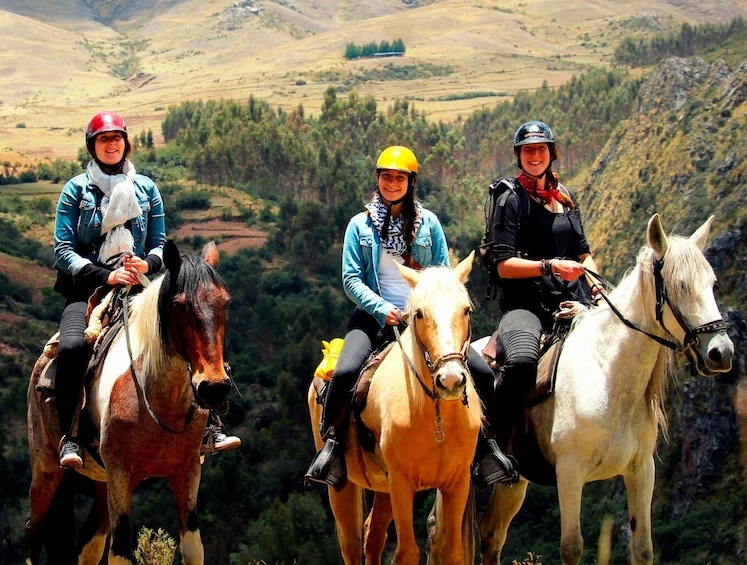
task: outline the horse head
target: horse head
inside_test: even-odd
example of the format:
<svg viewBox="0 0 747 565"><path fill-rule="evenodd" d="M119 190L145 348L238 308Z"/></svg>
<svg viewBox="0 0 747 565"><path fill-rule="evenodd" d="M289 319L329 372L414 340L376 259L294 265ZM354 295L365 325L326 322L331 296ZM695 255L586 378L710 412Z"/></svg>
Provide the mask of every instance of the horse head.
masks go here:
<svg viewBox="0 0 747 565"><path fill-rule="evenodd" d="M160 331L165 348L182 356L187 363L196 402L203 408L224 408L231 388L231 383L223 356L226 327L226 314L230 296L217 270L219 256L217 248L212 241L205 245L200 256L188 255L181 256L173 241L168 241L164 248L164 263L166 270L159 297Z"/></svg>
<svg viewBox="0 0 747 565"><path fill-rule="evenodd" d="M703 252L714 216L712 216L688 238L673 236L667 237L662 227L659 215L655 214L649 221L647 235L649 245L653 252L652 263L656 296L657 320L664 330L674 337L692 365L702 376L711 376L731 370L735 347L726 332L726 326L719 311L714 292L716 277Z"/></svg>
<svg viewBox="0 0 747 565"><path fill-rule="evenodd" d="M453 269L446 267L432 267L419 271L397 264L402 275L412 289L407 304L405 313L415 343L422 354L418 356L432 378L434 393L444 400L460 399L464 397L469 374L466 364L470 343L471 331L470 317L473 307L467 291L464 285L471 270L474 256L473 252Z"/></svg>

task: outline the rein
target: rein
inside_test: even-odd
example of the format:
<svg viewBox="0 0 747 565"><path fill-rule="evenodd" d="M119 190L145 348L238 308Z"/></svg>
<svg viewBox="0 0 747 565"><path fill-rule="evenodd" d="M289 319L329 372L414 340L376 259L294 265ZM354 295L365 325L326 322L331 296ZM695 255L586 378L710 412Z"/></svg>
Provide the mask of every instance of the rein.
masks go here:
<svg viewBox="0 0 747 565"><path fill-rule="evenodd" d="M442 443L445 439L445 434L443 431L443 421L440 414L440 396L437 391L436 385L434 381L430 390L417 370L413 362L405 351L402 345L400 332L398 326L393 326L393 330L397 343L408 366L428 398L435 403L436 423L436 431L434 435L435 442ZM417 331L414 318L411 326L416 341L423 354L424 360L431 376L445 363L452 360L458 360L465 368L469 348L471 340L471 327L468 335L461 352L453 352L442 355L434 361L431 361L429 352L425 347ZM465 386L462 398L462 403L466 406L468 403L468 399Z"/></svg>
<svg viewBox="0 0 747 565"><path fill-rule="evenodd" d="M134 383L137 391L142 398L145 406L148 412L156 424L166 431L172 434L180 434L184 432L192 421L196 407L193 401L185 416L184 424L181 430L175 430L167 425L158 417L150 403L142 383L133 357L130 338L129 327L129 299L128 301L129 286L121 296L123 307L123 322L128 354L130 359L130 365ZM186 364L188 372L191 378L192 369L188 361Z"/></svg>
<svg viewBox="0 0 747 565"><path fill-rule="evenodd" d="M663 264L663 259L652 259L656 299L655 312L657 322L667 334L673 335L665 326L663 318L665 305L669 307L675 319L686 335L682 345L648 332L636 326L631 322L617 309L604 292L599 293L611 309L626 326L642 333L664 346L676 351L687 353L689 351L700 357L699 353L696 347L699 342L698 334L715 332L728 329L726 323L723 319L714 320L696 327L691 327L679 310L671 301L666 290L662 274ZM585 272L600 282L606 287L611 286L609 282L590 269L584 268Z"/></svg>

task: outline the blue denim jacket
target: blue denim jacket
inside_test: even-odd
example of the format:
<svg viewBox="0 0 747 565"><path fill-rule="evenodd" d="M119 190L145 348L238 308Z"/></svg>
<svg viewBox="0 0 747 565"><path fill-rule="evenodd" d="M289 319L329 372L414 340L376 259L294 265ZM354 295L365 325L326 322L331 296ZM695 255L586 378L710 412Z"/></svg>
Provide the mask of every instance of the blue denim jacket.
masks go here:
<svg viewBox="0 0 747 565"><path fill-rule="evenodd" d="M90 184L86 173L82 173L68 181L63 188L59 198L56 211L54 252L55 256L55 265L65 273L75 277L86 264L96 263L101 240L101 230L102 218L101 201L104 195L96 186ZM155 183L147 176L136 174L134 180L136 195L142 214L131 221L135 253L143 259L149 254L161 256L166 239L163 200Z"/></svg>
<svg viewBox="0 0 747 565"><path fill-rule="evenodd" d="M381 297L378 271L380 255L383 249L378 232L375 229L367 212L361 212L351 219L345 231L342 259L342 280L345 293L355 303L357 307L373 316L382 328L385 324L386 316L395 306ZM423 221L411 246L412 257L421 267L438 266L449 266L447 241L441 225L435 214L426 209L422 209Z"/></svg>

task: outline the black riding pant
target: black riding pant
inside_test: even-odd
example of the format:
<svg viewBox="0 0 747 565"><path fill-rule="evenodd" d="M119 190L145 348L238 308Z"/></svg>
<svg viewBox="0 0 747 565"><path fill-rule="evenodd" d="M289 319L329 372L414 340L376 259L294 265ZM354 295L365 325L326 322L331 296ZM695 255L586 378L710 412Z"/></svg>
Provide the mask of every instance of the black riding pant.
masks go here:
<svg viewBox="0 0 747 565"><path fill-rule="evenodd" d="M491 415L491 419L499 446L505 450L508 446L517 418L522 414L524 401L527 394L536 385L537 369L540 353L540 340L543 330L542 320L534 313L525 309L516 309L504 313L498 327L500 341L505 353L505 361L496 391L495 400Z"/></svg>
<svg viewBox="0 0 747 565"><path fill-rule="evenodd" d="M86 341L84 333L87 325L86 318L88 303L83 301L69 302L65 307L61 316L59 342L57 357L57 367L55 380L56 402L59 417L61 434L66 434L70 433L78 402L82 393L85 375L91 352L91 348Z"/></svg>

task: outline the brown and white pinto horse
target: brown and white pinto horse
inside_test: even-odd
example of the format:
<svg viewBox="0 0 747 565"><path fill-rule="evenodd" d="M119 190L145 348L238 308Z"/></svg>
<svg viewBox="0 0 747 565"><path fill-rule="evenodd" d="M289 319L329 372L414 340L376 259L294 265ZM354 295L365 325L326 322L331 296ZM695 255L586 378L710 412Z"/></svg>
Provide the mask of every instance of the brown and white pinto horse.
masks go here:
<svg viewBox="0 0 747 565"><path fill-rule="evenodd" d="M471 270L473 258L473 253L453 270L447 267L430 267L420 272L397 265L412 289L406 309L409 326L381 362L372 378L365 406L359 417L375 439L374 451L368 451L362 446L353 421L349 425L346 446L348 480L341 492L328 487L330 503L335 517L342 556L346 565L360 565L364 546L367 565L379 564L386 539L386 530L393 517L397 534L397 543L393 563L399 565L418 565L420 551L417 544L413 524L413 501L417 491L432 488L439 489L443 504L442 520L436 525L444 539L438 562L447 565L465 565L462 522L470 488L470 470L482 417L482 408L465 363L470 340L470 316L472 305L464 284ZM308 402L315 443L318 449L322 446L319 428L322 409L319 400L322 379L316 377L309 390ZM366 522L363 540L362 489L375 490L373 507ZM467 559L471 559L474 543L471 537L465 536Z"/></svg>
<svg viewBox="0 0 747 565"><path fill-rule="evenodd" d="M126 303L124 328L119 330L87 389L86 410L100 435L100 464L87 453L84 467L76 471L96 481L95 500L79 542L78 564L99 564L111 526L109 565L133 563L131 540L131 498L136 486L149 477L164 477L172 491L176 504L182 562L186 565L203 565L204 553L197 522L196 502L201 473L199 452L209 408L224 407L231 385L222 354L229 294L217 272L218 252L213 242L205 246L201 255L181 255L171 240L164 247L165 273ZM59 423L53 399L36 389L37 379L50 360L42 354L34 367L28 391L28 434L31 470L30 509L25 528L26 564L39 564L42 549L46 547L47 563L74 563L76 549L67 546L74 535L72 497L64 488L72 472L58 468Z"/></svg>

